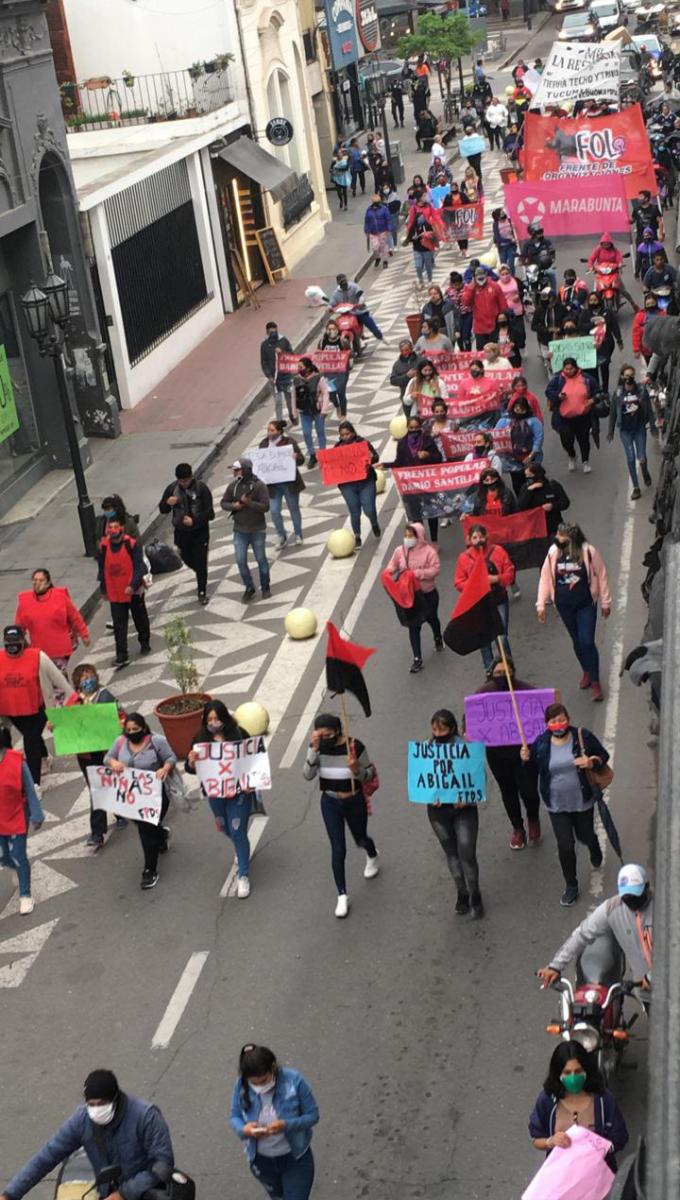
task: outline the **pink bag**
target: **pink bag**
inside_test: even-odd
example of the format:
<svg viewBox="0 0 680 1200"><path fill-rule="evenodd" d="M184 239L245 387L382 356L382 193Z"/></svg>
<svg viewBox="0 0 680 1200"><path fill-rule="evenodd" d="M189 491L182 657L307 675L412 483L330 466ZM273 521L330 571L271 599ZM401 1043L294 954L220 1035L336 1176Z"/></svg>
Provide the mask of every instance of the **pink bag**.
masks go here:
<svg viewBox="0 0 680 1200"><path fill-rule="evenodd" d="M546 1159L522 1196L522 1200L604 1200L609 1195L615 1176L604 1160L612 1147L610 1142L582 1126L574 1125L567 1131L572 1143L568 1150L556 1146Z"/></svg>

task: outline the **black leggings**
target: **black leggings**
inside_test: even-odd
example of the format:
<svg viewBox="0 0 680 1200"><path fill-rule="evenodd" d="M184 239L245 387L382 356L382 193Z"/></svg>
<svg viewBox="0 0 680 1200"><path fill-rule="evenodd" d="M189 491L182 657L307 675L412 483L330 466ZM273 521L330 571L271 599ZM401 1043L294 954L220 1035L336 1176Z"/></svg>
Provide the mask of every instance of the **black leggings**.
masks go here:
<svg viewBox="0 0 680 1200"><path fill-rule="evenodd" d="M92 797L90 791L90 824L91 834L96 837L104 837L107 830L107 811L100 809L94 809L92 805ZM78 765L89 787L89 780L87 774L88 767L104 765L106 751L97 751L77 756Z"/></svg>
<svg viewBox="0 0 680 1200"><path fill-rule="evenodd" d="M591 415L588 413L581 416L568 418L561 418L561 425L559 433L561 443L571 460L575 458L575 442L579 446L583 462L588 463L590 451Z"/></svg>
<svg viewBox="0 0 680 1200"><path fill-rule="evenodd" d="M594 806L584 811L549 813L557 843L558 855L565 882L569 886L578 886L576 866L575 839L588 847L589 851L597 853L600 848L594 828Z"/></svg>
<svg viewBox="0 0 680 1200"><path fill-rule="evenodd" d="M161 823L167 812L169 805L169 800L164 786L160 819L158 825L154 825L148 822L140 821L135 822L144 854L144 871L156 872L159 854L167 845L167 834Z"/></svg>
<svg viewBox="0 0 680 1200"><path fill-rule="evenodd" d="M339 199L339 207L347 209L348 204L348 187L345 185L341 185L336 182L334 186Z"/></svg>
<svg viewBox="0 0 680 1200"><path fill-rule="evenodd" d="M431 826L445 854L448 867L459 893L475 899L479 893L479 872L476 854L476 847L478 831L478 810L476 806L467 806L459 807L443 803L441 806L427 805L427 811Z"/></svg>
<svg viewBox="0 0 680 1200"><path fill-rule="evenodd" d="M536 776L521 762L518 747L511 757L506 750L499 752L498 748L488 747L487 752L487 762L500 790L502 801L513 829L520 830L524 827L520 799L524 802L528 821L535 824L539 819L539 799Z"/></svg>
<svg viewBox="0 0 680 1200"><path fill-rule="evenodd" d="M367 822L368 816L366 800L362 792L358 791L344 799L340 799L325 792L321 792L321 807L322 815L331 846L332 871L339 895L345 895L347 891L345 873L346 846L345 827L346 823L357 846L364 849L369 857L375 858L377 854L375 843L367 834Z"/></svg>
<svg viewBox="0 0 680 1200"><path fill-rule="evenodd" d="M42 736L46 723L45 709L41 708L37 713L21 716L10 717L11 722L22 735L23 741L24 755L33 780L36 785L40 785L41 779L41 759L47 755Z"/></svg>

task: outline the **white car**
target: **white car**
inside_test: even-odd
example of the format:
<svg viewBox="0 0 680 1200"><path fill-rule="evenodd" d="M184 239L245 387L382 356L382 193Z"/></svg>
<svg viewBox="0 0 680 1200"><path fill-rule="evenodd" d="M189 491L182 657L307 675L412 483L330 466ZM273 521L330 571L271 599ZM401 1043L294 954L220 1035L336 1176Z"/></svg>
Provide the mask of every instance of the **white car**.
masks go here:
<svg viewBox="0 0 680 1200"><path fill-rule="evenodd" d="M589 13L596 16L601 30L605 33L617 28L621 24L628 21L623 17L617 0L592 0L589 9Z"/></svg>
<svg viewBox="0 0 680 1200"><path fill-rule="evenodd" d="M562 41L594 41L599 40L599 30L597 18L586 12L573 12L567 14L558 35L558 39Z"/></svg>
<svg viewBox="0 0 680 1200"><path fill-rule="evenodd" d="M554 0L553 8L554 13L562 13L585 10L587 4L587 0Z"/></svg>

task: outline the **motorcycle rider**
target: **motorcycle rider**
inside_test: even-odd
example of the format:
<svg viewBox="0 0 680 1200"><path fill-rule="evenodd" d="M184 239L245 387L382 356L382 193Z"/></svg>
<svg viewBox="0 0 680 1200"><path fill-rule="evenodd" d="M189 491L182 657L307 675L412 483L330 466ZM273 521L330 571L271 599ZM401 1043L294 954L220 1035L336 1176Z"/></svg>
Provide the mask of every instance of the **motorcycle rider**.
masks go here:
<svg viewBox="0 0 680 1200"><path fill-rule="evenodd" d="M663 252L657 252L652 257L652 264L643 276L643 286L646 291L654 292L658 289L666 288L670 289L670 294L666 298L668 311L672 314L678 313L674 296L674 290L677 278L677 270L666 261Z"/></svg>
<svg viewBox="0 0 680 1200"><path fill-rule="evenodd" d="M626 864L619 870L617 882L618 894L604 901L580 923L552 958L549 964L535 972L544 987L552 985L571 961L578 958L588 946L607 933L612 933L625 956L635 983L645 991L650 989L653 951L653 897L646 868L637 864Z"/></svg>
<svg viewBox="0 0 680 1200"><path fill-rule="evenodd" d="M572 267L564 271L564 282L559 291L559 299L566 308L578 313L586 303L589 289L586 281L577 277L577 273Z"/></svg>
<svg viewBox="0 0 680 1200"><path fill-rule="evenodd" d="M596 275L600 267L615 267L618 272L617 276L608 276L610 280L617 279L616 287L621 296L628 300L635 313L639 307L625 287L622 276L623 262L623 255L614 244L610 233L605 232L588 259L587 266L588 271L594 271Z"/></svg>
<svg viewBox="0 0 680 1200"><path fill-rule="evenodd" d="M665 261L668 261L666 252L662 244L657 238L652 227L647 225L643 232L642 240L637 243L636 250L635 276L640 279L652 265L654 256L659 253L663 255Z"/></svg>
<svg viewBox="0 0 680 1200"><path fill-rule="evenodd" d="M363 289L355 282L349 282L346 273L341 273L336 276L337 286L330 298L329 302L331 309L341 304L355 305L357 312L357 316L361 324L370 331L377 340L387 345L383 334L371 314L365 302Z"/></svg>
<svg viewBox="0 0 680 1200"><path fill-rule="evenodd" d="M650 190L643 189L639 193L638 199L633 200L631 222L635 228L635 242L641 242L646 227L650 227L658 238L663 241L665 234L662 214L656 199L652 200Z"/></svg>
<svg viewBox="0 0 680 1200"><path fill-rule="evenodd" d="M65 1160L82 1146L96 1174L114 1164L120 1168L120 1177L108 1200L140 1200L146 1196L156 1197L164 1192L173 1172L174 1158L169 1129L160 1111L155 1105L121 1092L115 1075L108 1069L95 1069L87 1076L84 1086L84 1102L7 1184L0 1200L19 1200ZM107 1195L108 1187L100 1193Z"/></svg>
<svg viewBox="0 0 680 1200"><path fill-rule="evenodd" d="M538 266L550 280L553 291L557 294L557 279L553 264L556 256L553 243L544 237L544 230L540 224L534 224L529 227L530 237L522 243L521 252L522 263L526 266Z"/></svg>

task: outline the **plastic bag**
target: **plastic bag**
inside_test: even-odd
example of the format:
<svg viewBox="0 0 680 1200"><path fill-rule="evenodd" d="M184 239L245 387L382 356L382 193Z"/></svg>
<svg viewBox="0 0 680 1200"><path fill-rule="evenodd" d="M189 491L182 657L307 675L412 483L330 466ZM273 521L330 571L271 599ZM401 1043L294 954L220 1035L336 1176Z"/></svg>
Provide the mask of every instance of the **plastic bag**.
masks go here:
<svg viewBox="0 0 680 1200"><path fill-rule="evenodd" d="M144 546L144 552L149 562L151 573L155 575L173 572L181 568L182 562L179 556L172 547L155 538Z"/></svg>
<svg viewBox="0 0 680 1200"><path fill-rule="evenodd" d="M556 1147L548 1156L522 1196L522 1200L604 1200L609 1195L615 1176L604 1160L612 1148L610 1141L581 1126L575 1125L567 1130L572 1145L567 1149Z"/></svg>

